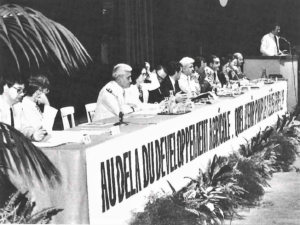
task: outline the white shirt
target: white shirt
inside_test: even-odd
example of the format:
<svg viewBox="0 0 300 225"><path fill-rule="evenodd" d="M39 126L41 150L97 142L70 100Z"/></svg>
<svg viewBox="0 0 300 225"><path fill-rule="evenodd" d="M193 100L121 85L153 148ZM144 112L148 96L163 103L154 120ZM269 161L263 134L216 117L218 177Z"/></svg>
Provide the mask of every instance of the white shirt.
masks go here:
<svg viewBox="0 0 300 225"><path fill-rule="evenodd" d="M42 112L38 110L36 103L32 101L27 97L24 97L21 104L22 104L23 111L25 118L28 122L29 124L35 128L36 128L42 125L43 117L43 116Z"/></svg>
<svg viewBox="0 0 300 225"><path fill-rule="evenodd" d="M57 110L52 107L48 105L45 105L44 112L48 111L47 112L46 115L40 111L40 110L36 103L31 100L27 97L23 97L22 103L17 103L22 105L23 113L25 118L29 125L36 129L42 126L45 130L46 128L50 129L50 127L43 127L47 125L51 127L51 131L52 129Z"/></svg>
<svg viewBox="0 0 300 225"><path fill-rule="evenodd" d="M123 110L123 113L126 114L133 111L131 107L130 106L125 104L125 98L124 100L125 90L114 81L111 81L105 85L101 90L98 96L97 103L97 104L93 121L116 116L119 116L120 108L124 109ZM109 88L113 92L111 93L107 92Z"/></svg>
<svg viewBox="0 0 300 225"><path fill-rule="evenodd" d="M179 86L182 91L186 93L190 93L194 92L195 93L197 92L196 87L196 83L192 80L190 80L190 76L188 76L183 73L182 72L179 81L178 79Z"/></svg>
<svg viewBox="0 0 300 225"><path fill-rule="evenodd" d="M13 115L14 119L14 128L15 128L24 134L25 136L30 138L34 131L34 128L29 125L24 116L21 104L16 104L12 106ZM11 125L10 105L4 100L2 95L0 95L0 121L9 125Z"/></svg>
<svg viewBox="0 0 300 225"><path fill-rule="evenodd" d="M221 84L218 78L217 72L211 69L210 67L206 66L204 69L206 75L205 80L209 82L211 85L212 86L216 86L221 87Z"/></svg>
<svg viewBox="0 0 300 225"><path fill-rule="evenodd" d="M151 72L150 74L149 72L149 78L150 76L149 81L150 79L151 83L146 83L142 84L146 87L147 90L151 91L156 89L160 87L160 84L158 80L157 76L155 72Z"/></svg>
<svg viewBox="0 0 300 225"><path fill-rule="evenodd" d="M173 88L174 92L175 90L175 81L172 76L170 76L170 80L172 84Z"/></svg>
<svg viewBox="0 0 300 225"><path fill-rule="evenodd" d="M158 104L142 103L139 98L139 93L140 95L137 85L131 85L129 88L125 89L125 104L132 104L136 105L137 109L137 110L154 109L158 108L159 105Z"/></svg>
<svg viewBox="0 0 300 225"><path fill-rule="evenodd" d="M274 56L278 55L277 48L273 32L268 34L264 35L262 39L261 40L260 52L261 52L263 56ZM279 53L283 53L280 50L279 45L278 38L276 37Z"/></svg>

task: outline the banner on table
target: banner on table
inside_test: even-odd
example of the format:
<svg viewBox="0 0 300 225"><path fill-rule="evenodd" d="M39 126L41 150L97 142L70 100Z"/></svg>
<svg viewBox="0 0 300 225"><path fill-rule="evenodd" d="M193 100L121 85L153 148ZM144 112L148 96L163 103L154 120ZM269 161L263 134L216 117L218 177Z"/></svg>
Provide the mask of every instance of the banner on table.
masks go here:
<svg viewBox="0 0 300 225"><path fill-rule="evenodd" d="M286 111L286 84L282 83L263 88L254 92L247 93L235 99L231 99L211 106L197 109L192 112L133 133L128 134L87 150L87 169L90 219L90 223L113 224L117 222L115 215L121 215L140 204L141 197L134 197L139 195L143 196L142 191L149 189L158 189L166 185L166 178L174 183L182 181L183 177L196 172L200 169L192 165L208 152L218 149L244 132L256 126L266 119Z"/></svg>

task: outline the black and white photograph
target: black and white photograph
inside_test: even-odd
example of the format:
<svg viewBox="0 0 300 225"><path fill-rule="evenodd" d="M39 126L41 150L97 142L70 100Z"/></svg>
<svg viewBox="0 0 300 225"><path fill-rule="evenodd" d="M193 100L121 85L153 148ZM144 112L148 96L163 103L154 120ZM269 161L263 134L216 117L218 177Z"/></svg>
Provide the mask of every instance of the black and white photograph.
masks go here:
<svg viewBox="0 0 300 225"><path fill-rule="evenodd" d="M299 99L300 11L300 0L0 0L0 224L91 224L114 225L300 225L300 112Z"/></svg>

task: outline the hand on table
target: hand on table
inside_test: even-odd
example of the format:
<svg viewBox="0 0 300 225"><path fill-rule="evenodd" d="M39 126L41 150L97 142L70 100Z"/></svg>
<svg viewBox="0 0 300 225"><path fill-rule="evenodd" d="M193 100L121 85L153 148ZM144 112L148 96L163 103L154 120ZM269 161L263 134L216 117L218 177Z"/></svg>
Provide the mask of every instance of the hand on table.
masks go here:
<svg viewBox="0 0 300 225"><path fill-rule="evenodd" d="M34 131L32 135L32 139L33 141L37 141L38 142L43 140L47 134L48 134L46 130L41 127L43 126L41 126L36 129Z"/></svg>
<svg viewBox="0 0 300 225"><path fill-rule="evenodd" d="M187 94L183 93L177 93L175 96L175 98L176 102L180 103L181 102L186 102L187 98Z"/></svg>

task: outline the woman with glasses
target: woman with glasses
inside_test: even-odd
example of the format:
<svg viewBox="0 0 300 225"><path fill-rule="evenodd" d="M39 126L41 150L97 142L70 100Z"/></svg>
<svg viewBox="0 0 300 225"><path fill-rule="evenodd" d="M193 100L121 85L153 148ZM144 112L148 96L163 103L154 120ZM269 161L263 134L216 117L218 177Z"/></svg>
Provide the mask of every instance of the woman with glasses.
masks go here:
<svg viewBox="0 0 300 225"><path fill-rule="evenodd" d="M131 74L132 83L130 87L131 88L125 89L125 99L126 103L132 104L137 106L138 108L142 109L149 108L153 107L153 104L146 104L148 101L149 93L147 88L146 87L144 82L149 75L145 67L141 66L135 66L137 67L133 67Z"/></svg>
<svg viewBox="0 0 300 225"><path fill-rule="evenodd" d="M45 95L49 93L50 84L48 78L42 75L37 75L39 76L33 76L29 78L27 90L27 96L24 97L22 103L23 110L25 118L28 122L29 124L35 128L42 126L43 118L43 114L38 104L51 107L48 99Z"/></svg>

